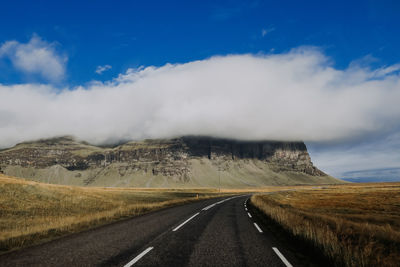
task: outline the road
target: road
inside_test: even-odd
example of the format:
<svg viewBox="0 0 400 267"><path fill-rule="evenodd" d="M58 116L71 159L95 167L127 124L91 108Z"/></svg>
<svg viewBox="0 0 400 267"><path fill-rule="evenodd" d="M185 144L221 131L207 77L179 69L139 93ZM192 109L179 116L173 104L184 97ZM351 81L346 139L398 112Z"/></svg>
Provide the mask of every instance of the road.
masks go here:
<svg viewBox="0 0 400 267"><path fill-rule="evenodd" d="M211 199L189 204L165 209L104 226L81 233L72 235L36 246L5 254L0 256L0 266L151 266L297 266L301 265L292 253L276 241L272 233L268 232L247 207L246 201L250 196L238 196L215 199Z"/></svg>

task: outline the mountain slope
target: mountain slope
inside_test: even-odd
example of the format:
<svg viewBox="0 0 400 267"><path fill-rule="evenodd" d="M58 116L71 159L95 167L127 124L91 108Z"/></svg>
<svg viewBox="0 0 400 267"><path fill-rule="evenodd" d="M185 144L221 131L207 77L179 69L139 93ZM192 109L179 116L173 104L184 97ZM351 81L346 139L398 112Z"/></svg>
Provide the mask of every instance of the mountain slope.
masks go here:
<svg viewBox="0 0 400 267"><path fill-rule="evenodd" d="M220 139L205 137L187 137L165 140L148 140L136 142L130 142L114 147L97 147L83 142L79 142L69 137L62 137L32 142L27 142L19 144L14 147L0 151L0 171L6 174L49 183L92 186L145 187L224 187L230 188L264 186L269 185L285 185L319 183L336 183L342 182L325 174L313 165L304 143L300 142L286 142L264 141L255 142Z"/></svg>

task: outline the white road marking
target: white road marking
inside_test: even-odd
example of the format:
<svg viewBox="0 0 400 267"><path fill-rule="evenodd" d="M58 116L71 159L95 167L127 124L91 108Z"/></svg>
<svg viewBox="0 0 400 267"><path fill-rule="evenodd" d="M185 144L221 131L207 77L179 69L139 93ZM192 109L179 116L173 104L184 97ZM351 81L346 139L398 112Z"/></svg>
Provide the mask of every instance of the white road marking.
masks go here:
<svg viewBox="0 0 400 267"><path fill-rule="evenodd" d="M252 218L251 214L249 212L247 213L250 219L251 218Z"/></svg>
<svg viewBox="0 0 400 267"><path fill-rule="evenodd" d="M248 211L247 207L246 209L245 207L245 211Z"/></svg>
<svg viewBox="0 0 400 267"><path fill-rule="evenodd" d="M209 209L215 206L217 203L213 203L215 204L212 204L202 209L204 211Z"/></svg>
<svg viewBox="0 0 400 267"><path fill-rule="evenodd" d="M125 267L129 267L136 263L138 261L145 255L150 251L154 248L153 247L149 247L133 259L128 263L125 265L123 266Z"/></svg>
<svg viewBox="0 0 400 267"><path fill-rule="evenodd" d="M181 224L171 231L176 231L180 228L185 224L195 217L201 213L197 213L195 214Z"/></svg>
<svg viewBox="0 0 400 267"><path fill-rule="evenodd" d="M274 250L274 251L282 261L287 267L293 267L288 261L281 253L276 247L271 248Z"/></svg>
<svg viewBox="0 0 400 267"><path fill-rule="evenodd" d="M237 197L232 197L225 199L218 202L215 204L220 204L231 199L235 198Z"/></svg>
<svg viewBox="0 0 400 267"><path fill-rule="evenodd" d="M220 204L226 201L230 200L234 198L238 197L240 196L234 196L236 197L232 197L225 199L222 200L208 206L202 209L204 211L205 211L215 206L216 205Z"/></svg>
<svg viewBox="0 0 400 267"><path fill-rule="evenodd" d="M260 233L264 233L263 232L259 226L255 223L254 224L254 225Z"/></svg>

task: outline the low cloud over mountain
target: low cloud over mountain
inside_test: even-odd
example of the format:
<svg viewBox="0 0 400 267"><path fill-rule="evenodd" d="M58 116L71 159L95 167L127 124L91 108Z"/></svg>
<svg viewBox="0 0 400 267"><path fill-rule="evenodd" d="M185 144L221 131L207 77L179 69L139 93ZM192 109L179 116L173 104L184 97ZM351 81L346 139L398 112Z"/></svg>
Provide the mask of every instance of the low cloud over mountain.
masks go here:
<svg viewBox="0 0 400 267"><path fill-rule="evenodd" d="M300 140L316 142L332 142L363 137L373 134L390 132L399 127L400 107L400 87L399 64L375 70L355 64L343 70L335 69L329 58L316 48L298 48L287 53L267 55L237 55L219 56L183 64L168 64L164 66L131 69L109 82L93 82L86 86L59 89L50 85L36 84L0 85L0 147L8 147L25 140L64 135L73 135L81 139L97 144L125 139L162 138L186 135L206 135L251 140L263 139L282 140Z"/></svg>

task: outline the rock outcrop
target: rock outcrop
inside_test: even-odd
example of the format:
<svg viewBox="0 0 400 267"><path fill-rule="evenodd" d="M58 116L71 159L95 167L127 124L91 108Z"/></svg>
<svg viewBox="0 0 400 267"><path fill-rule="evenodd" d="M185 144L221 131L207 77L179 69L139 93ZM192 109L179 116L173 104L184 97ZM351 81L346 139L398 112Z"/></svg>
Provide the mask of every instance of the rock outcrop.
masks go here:
<svg viewBox="0 0 400 267"><path fill-rule="evenodd" d="M138 142L130 142L114 147L99 147L76 141L69 137L61 137L52 139L21 143L12 148L0 151L0 171L10 175L14 175L26 178L51 182L84 185L119 186L146 186L167 187L179 185L188 186L215 186L216 175L223 176L223 185L234 187L238 180L240 184L255 186L274 184L279 184L278 177L290 173L293 179L288 183L307 183L307 176L310 183L321 182L332 182L337 181L316 168L312 163L304 142L246 141L241 141L203 137L187 137L165 140L146 140ZM247 176L257 176L257 181ZM200 177L208 175L212 177L201 179ZM289 182L283 180L281 185ZM47 174L47 178L39 177Z"/></svg>

